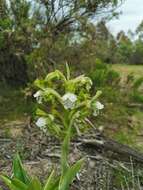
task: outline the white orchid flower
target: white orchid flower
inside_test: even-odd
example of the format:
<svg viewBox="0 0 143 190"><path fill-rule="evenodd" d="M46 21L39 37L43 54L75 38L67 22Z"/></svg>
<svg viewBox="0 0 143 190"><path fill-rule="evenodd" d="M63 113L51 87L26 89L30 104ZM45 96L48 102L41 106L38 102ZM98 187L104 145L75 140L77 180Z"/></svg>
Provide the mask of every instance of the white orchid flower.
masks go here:
<svg viewBox="0 0 143 190"><path fill-rule="evenodd" d="M36 123L36 125L40 128L42 128L46 126L46 118L42 117L38 118L38 119Z"/></svg>
<svg viewBox="0 0 143 190"><path fill-rule="evenodd" d="M93 116L95 116L95 117L99 115L99 111L103 109L104 107L105 106L98 101L96 101L93 105Z"/></svg>
<svg viewBox="0 0 143 190"><path fill-rule="evenodd" d="M42 95L42 91L40 90L36 92L33 96L36 98Z"/></svg>
<svg viewBox="0 0 143 190"><path fill-rule="evenodd" d="M77 100L77 96L74 94L69 92L65 94L62 98L62 99L64 106L65 109L73 109L75 105L75 103Z"/></svg>
<svg viewBox="0 0 143 190"><path fill-rule="evenodd" d="M38 91L33 95L34 97L34 99L35 97L37 101L40 105L42 102L42 93L44 93L40 90Z"/></svg>
<svg viewBox="0 0 143 190"><path fill-rule="evenodd" d="M95 105L97 106L95 107L99 110L102 110L104 107L103 103L102 105L98 100Z"/></svg>

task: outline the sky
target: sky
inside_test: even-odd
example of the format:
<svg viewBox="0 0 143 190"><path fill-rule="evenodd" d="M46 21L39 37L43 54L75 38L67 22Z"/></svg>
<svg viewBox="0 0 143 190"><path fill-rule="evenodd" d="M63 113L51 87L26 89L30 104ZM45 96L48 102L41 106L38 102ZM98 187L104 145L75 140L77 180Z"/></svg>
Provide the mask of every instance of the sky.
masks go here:
<svg viewBox="0 0 143 190"><path fill-rule="evenodd" d="M107 24L107 25L112 33L116 35L120 30L124 30L126 33L128 30L132 30L134 32L137 27L141 22L143 19L143 0L126 0L123 4L118 10L123 12L122 13L119 17L119 19L114 19Z"/></svg>

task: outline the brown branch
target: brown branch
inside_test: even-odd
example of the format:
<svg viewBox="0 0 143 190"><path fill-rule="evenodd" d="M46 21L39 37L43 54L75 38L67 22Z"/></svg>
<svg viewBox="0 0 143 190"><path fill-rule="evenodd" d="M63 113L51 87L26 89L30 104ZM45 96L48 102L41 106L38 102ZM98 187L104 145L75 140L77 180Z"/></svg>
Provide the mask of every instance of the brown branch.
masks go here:
<svg viewBox="0 0 143 190"><path fill-rule="evenodd" d="M118 160L130 160L131 157L136 161L140 163L143 163L143 153L141 153L134 149L126 145L120 143L116 141L103 136L99 138L97 139L99 140L95 139L90 139L92 140L85 139L81 140L83 146L88 148L95 149L100 149L101 151L105 151L109 157L111 157ZM109 156L109 154L107 152L113 153Z"/></svg>

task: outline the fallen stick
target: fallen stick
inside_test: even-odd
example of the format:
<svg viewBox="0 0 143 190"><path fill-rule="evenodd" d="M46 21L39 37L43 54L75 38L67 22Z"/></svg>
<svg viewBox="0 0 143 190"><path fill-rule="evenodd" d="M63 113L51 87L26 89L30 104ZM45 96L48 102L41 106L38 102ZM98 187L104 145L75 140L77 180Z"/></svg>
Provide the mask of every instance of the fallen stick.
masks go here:
<svg viewBox="0 0 143 190"><path fill-rule="evenodd" d="M80 141L82 142L81 145L82 146L93 149L100 149L102 151L107 152L109 151L113 153L111 155L107 154L107 157L113 157L118 160L124 160L132 158L133 160L138 162L143 163L143 153L141 153L134 149L126 145L120 143L116 141L103 136L99 138L97 139L99 140L93 139L81 139Z"/></svg>

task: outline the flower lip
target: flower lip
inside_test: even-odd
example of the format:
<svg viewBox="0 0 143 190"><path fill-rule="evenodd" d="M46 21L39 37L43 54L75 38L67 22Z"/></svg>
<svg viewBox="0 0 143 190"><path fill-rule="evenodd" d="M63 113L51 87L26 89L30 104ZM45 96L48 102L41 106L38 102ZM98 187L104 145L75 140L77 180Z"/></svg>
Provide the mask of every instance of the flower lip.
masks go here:
<svg viewBox="0 0 143 190"><path fill-rule="evenodd" d="M36 98L42 95L42 91L40 90L36 92L33 96Z"/></svg>
<svg viewBox="0 0 143 190"><path fill-rule="evenodd" d="M47 126L46 125L46 118L42 117L38 118L38 120L36 121L36 125L40 128Z"/></svg>
<svg viewBox="0 0 143 190"><path fill-rule="evenodd" d="M63 101L68 99L73 102L75 102L77 100L77 96L74 94L69 92L67 93L62 97Z"/></svg>
<svg viewBox="0 0 143 190"><path fill-rule="evenodd" d="M40 90L36 92L33 96L35 98L36 98L37 101L40 105L42 102L42 91Z"/></svg>
<svg viewBox="0 0 143 190"><path fill-rule="evenodd" d="M62 99L65 109L73 109L74 106L76 101L77 101L77 96L74 94L69 92L65 94L62 98Z"/></svg>
<svg viewBox="0 0 143 190"><path fill-rule="evenodd" d="M103 103L102 105L98 100L96 103L96 107L98 110L102 110L104 107Z"/></svg>

